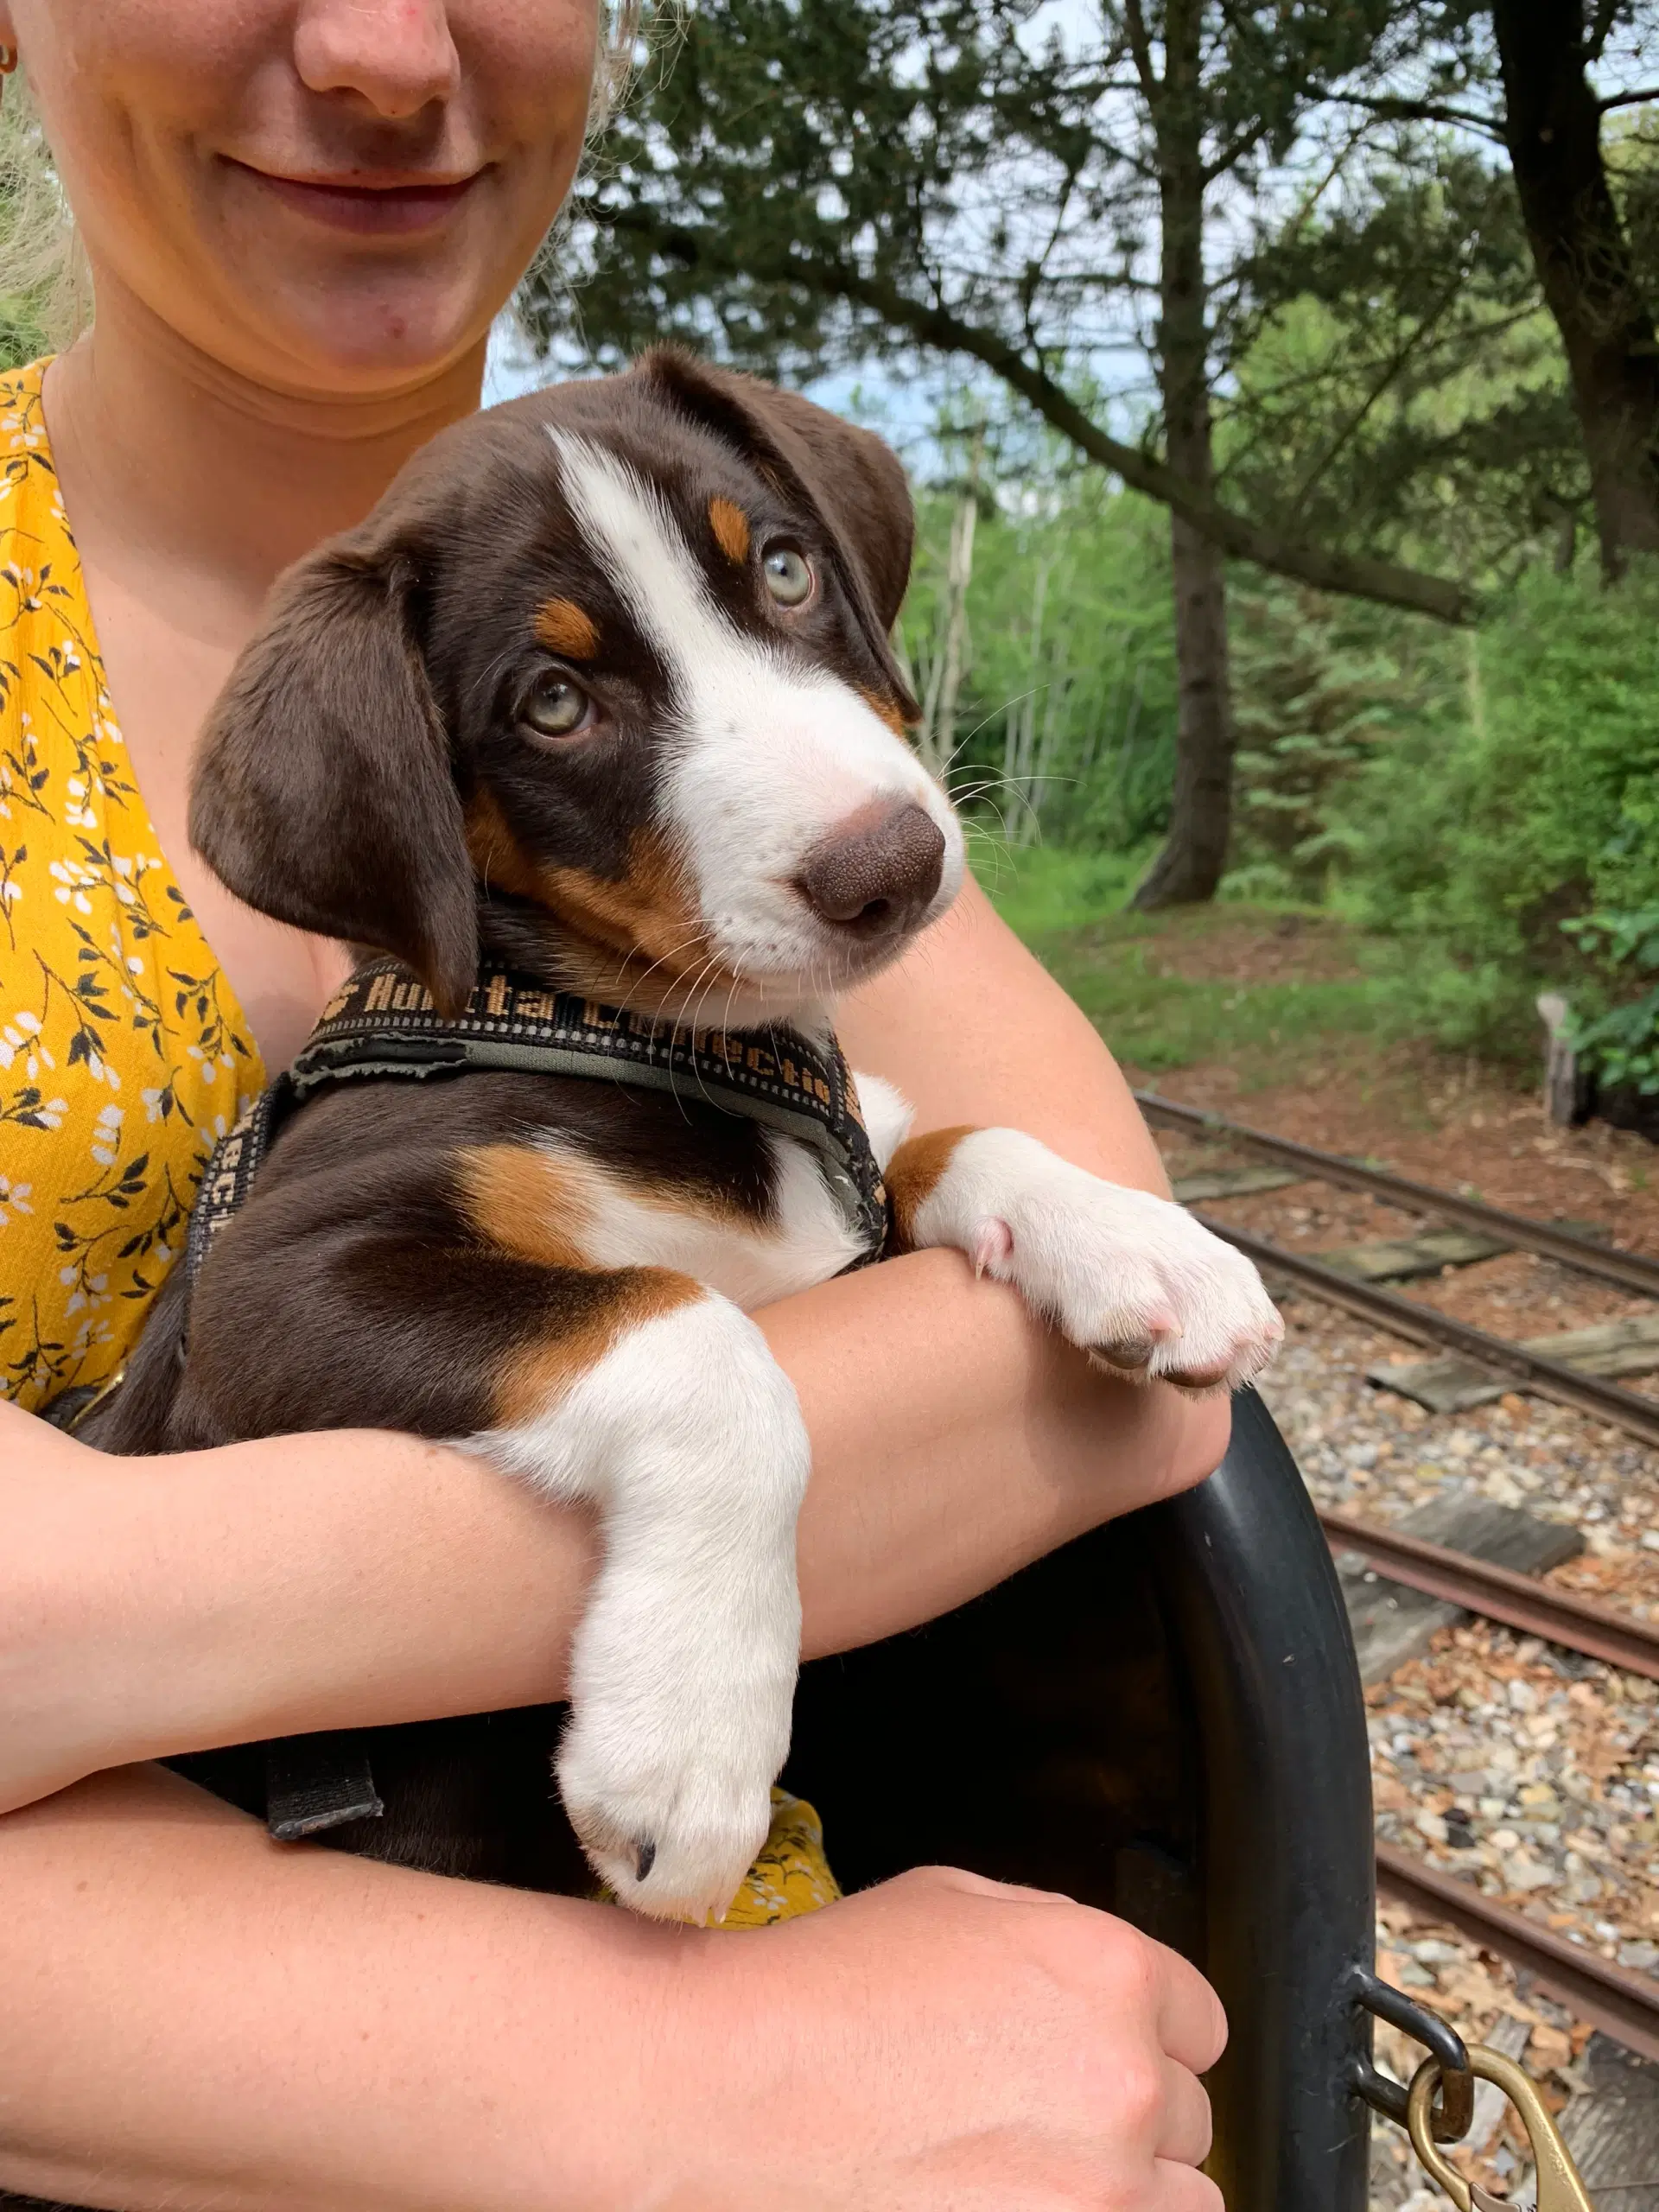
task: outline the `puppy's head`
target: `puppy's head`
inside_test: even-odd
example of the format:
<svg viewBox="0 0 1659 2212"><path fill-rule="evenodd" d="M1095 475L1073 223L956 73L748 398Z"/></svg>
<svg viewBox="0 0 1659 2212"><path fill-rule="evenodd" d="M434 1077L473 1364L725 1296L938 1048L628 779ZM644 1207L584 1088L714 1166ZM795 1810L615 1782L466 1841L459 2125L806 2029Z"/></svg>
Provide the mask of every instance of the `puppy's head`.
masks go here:
<svg viewBox="0 0 1659 2212"><path fill-rule="evenodd" d="M653 1013L735 1026L821 1004L891 959L954 898L963 868L960 826L903 737L916 711L887 642L907 579L913 524L900 466L882 443L794 396L659 353L624 376L537 394L455 426L411 461L369 521L289 570L211 717L195 772L191 840L228 887L253 906L295 925L399 954L448 1012L465 1003L480 945L566 986Z"/></svg>

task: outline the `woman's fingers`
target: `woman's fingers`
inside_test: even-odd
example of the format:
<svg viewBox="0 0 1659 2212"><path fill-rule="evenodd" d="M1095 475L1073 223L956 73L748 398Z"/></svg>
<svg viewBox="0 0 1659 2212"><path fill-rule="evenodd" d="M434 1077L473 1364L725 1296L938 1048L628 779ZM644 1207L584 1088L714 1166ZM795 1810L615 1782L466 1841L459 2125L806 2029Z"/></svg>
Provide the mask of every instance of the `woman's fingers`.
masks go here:
<svg viewBox="0 0 1659 2212"><path fill-rule="evenodd" d="M1208 2156L1212 2142L1212 2116L1209 2097L1199 2080L1187 2068L1172 2060L1165 2067L1161 2120L1154 2146L1155 2158L1196 2167Z"/></svg>
<svg viewBox="0 0 1659 2212"><path fill-rule="evenodd" d="M1146 2212L1224 2212L1224 2199L1218 2185L1191 2164L1159 2160L1155 2165L1154 2195Z"/></svg>
<svg viewBox="0 0 1659 2212"><path fill-rule="evenodd" d="M1167 2054L1195 2075L1205 2074L1220 2058L1228 2039L1225 2013L1213 1990L1190 1962L1163 1946L1154 1945L1162 1975L1162 1994L1158 2019L1160 2039Z"/></svg>

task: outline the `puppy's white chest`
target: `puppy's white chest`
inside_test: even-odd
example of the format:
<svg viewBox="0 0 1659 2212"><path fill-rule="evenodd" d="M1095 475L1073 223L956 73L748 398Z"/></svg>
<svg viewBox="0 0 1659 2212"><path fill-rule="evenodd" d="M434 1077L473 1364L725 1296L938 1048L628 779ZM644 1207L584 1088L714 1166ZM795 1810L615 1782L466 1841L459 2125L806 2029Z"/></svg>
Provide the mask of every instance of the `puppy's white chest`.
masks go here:
<svg viewBox="0 0 1659 2212"><path fill-rule="evenodd" d="M639 1266L665 1267L703 1283L748 1311L832 1278L861 1256L861 1243L824 1181L813 1152L791 1138L768 1132L765 1141L773 1158L773 1204L768 1217L760 1221L738 1207L712 1204L696 1193L661 1190L642 1194L615 1176L579 1168L582 1218L575 1226L584 1262L605 1269ZM538 1148L575 1167L565 1143L551 1135L538 1141ZM572 1195L570 1179L561 1177L566 1200Z"/></svg>

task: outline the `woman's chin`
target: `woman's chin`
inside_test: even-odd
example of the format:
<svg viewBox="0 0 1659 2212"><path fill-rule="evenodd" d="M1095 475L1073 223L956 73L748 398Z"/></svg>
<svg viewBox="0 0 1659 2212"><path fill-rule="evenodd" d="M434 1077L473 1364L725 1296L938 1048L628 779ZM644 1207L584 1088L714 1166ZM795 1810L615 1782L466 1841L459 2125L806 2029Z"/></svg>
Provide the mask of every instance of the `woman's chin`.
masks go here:
<svg viewBox="0 0 1659 2212"><path fill-rule="evenodd" d="M474 284L365 284L359 281L334 288L272 285L248 304L244 324L257 351L260 382L291 382L297 392L368 398L418 386L483 347L498 306L479 298Z"/></svg>

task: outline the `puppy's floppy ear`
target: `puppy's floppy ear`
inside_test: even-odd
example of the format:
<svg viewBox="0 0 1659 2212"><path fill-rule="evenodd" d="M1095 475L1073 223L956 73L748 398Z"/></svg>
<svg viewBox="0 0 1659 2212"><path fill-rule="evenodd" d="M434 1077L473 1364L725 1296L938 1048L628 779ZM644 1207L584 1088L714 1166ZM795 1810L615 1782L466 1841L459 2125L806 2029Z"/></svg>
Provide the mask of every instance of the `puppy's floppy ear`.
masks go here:
<svg viewBox="0 0 1659 2212"><path fill-rule="evenodd" d="M908 720L919 716L887 643L907 589L914 542L914 512L903 465L883 440L802 397L741 373L713 367L675 349L658 347L642 356L634 372L671 397L681 410L746 454L786 492L792 492L816 510L846 562L843 581Z"/></svg>
<svg viewBox="0 0 1659 2212"><path fill-rule="evenodd" d="M209 717L192 778L190 842L231 890L252 906L296 927L391 952L414 968L446 1014L461 1011L474 983L478 954L474 881L447 739L415 638L412 615L417 570L404 534L374 521L302 560L276 582L261 628L243 652Z"/></svg>

